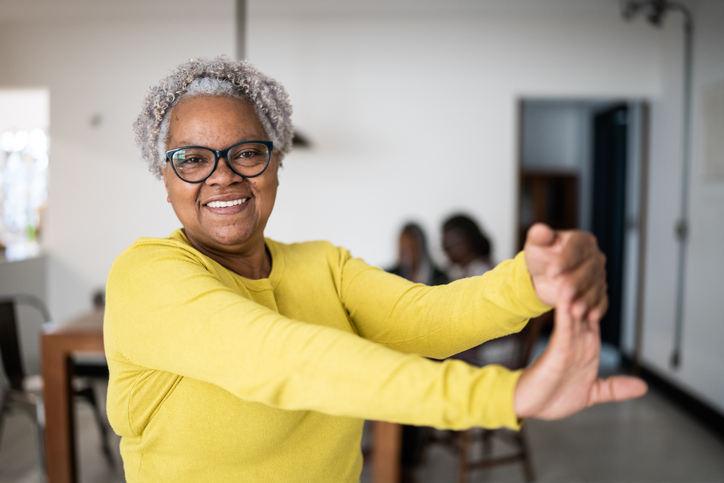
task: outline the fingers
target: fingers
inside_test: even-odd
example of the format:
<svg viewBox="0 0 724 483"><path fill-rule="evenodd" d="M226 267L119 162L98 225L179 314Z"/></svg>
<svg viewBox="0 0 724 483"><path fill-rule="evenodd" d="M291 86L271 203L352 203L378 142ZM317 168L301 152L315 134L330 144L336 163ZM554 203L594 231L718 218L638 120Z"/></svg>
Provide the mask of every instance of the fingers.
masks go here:
<svg viewBox="0 0 724 483"><path fill-rule="evenodd" d="M599 298L599 302L588 311L587 316L587 320L592 323L598 323L606 313L609 305L606 290L605 284L603 290L604 290L603 295Z"/></svg>
<svg viewBox="0 0 724 483"><path fill-rule="evenodd" d="M560 236L563 244L562 255L562 270L565 271L573 270L583 263L600 253L596 239L591 233L577 230L562 232Z"/></svg>
<svg viewBox="0 0 724 483"><path fill-rule="evenodd" d="M608 308L607 289L604 263L600 257L592 257L576 270L565 275L566 279L565 283L570 285L575 288L573 298L574 302L572 306L573 315L577 317L583 317L588 314L590 320L601 318Z"/></svg>
<svg viewBox="0 0 724 483"><path fill-rule="evenodd" d="M614 376L606 379L599 379L592 385L588 406L609 402L622 401L631 399L643 396L647 392L648 386L644 381L638 378L630 376Z"/></svg>
<svg viewBox="0 0 724 483"><path fill-rule="evenodd" d="M587 317L590 321L599 320L606 311L608 307L605 264L605 257L599 250L594 236L584 232L566 232L561 234L563 241L563 250L561 256L562 271L564 278L563 283L575 287L575 292L573 296L572 313L575 317Z"/></svg>
<svg viewBox="0 0 724 483"><path fill-rule="evenodd" d="M598 248L595 237L589 233L574 230L557 232L546 225L539 223L532 226L528 232L525 249L526 262L536 294L541 301L550 305L557 305L559 296L568 296L567 302L573 302L571 316L579 318L586 318L591 322L599 320L607 309L608 303L606 293L605 270L605 257ZM563 287L572 287L572 291L562 290Z"/></svg>
<svg viewBox="0 0 724 483"><path fill-rule="evenodd" d="M534 245L542 247L546 247L554 244L557 238L556 232L547 225L542 223L535 223L528 231L526 238L526 245Z"/></svg>
<svg viewBox="0 0 724 483"><path fill-rule="evenodd" d="M567 344L570 336L575 332L577 322L571 310L572 295L574 292L573 287L562 287L558 299L555 309L554 332L553 336L560 340L563 338L562 343Z"/></svg>

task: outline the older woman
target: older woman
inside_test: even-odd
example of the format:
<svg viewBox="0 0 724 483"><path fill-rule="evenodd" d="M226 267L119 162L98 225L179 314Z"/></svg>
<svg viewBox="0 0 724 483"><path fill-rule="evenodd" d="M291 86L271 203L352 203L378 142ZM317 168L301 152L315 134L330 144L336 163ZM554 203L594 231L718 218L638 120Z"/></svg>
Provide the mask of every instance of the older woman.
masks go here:
<svg viewBox="0 0 724 483"><path fill-rule="evenodd" d="M109 419L120 436L127 481L357 482L362 464L359 444L363 418L459 429L475 426L517 428L522 417L561 418L594 403L639 395L646 389L640 381L623 379L596 381L598 322L606 304L602 259L591 236L580 233L556 233L541 225L531 231L525 251L485 275L439 287L416 285L370 266L326 242L284 244L264 238L264 228L273 210L281 161L292 145L291 107L282 87L246 63L220 59L184 63L149 93L135 126L139 143L153 173L163 178L168 198L183 227L164 239L141 238L119 256L108 275L105 344L111 375L108 397ZM442 358L523 327L528 318L546 310L556 304L559 314L551 346L535 365L519 374L498 367L474 368L460 361L433 362L421 356Z"/></svg>

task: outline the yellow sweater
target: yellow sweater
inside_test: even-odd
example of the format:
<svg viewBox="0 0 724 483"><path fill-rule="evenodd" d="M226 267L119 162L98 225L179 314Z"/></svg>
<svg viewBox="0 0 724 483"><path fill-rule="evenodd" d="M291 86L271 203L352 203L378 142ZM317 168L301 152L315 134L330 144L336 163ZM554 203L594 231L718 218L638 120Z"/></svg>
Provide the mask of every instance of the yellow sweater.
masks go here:
<svg viewBox="0 0 724 483"><path fill-rule="evenodd" d="M458 429L474 426L517 428L511 400L518 375L494 365L479 370L455 359L439 363L420 357L444 358L495 337L521 330L528 318L548 310L534 294L522 254L485 275L439 287L417 285L373 267L324 241L288 245L265 240L273 261L269 279L251 280L237 275L195 250L180 229L165 239L140 239L116 259L108 278L104 338L110 373L107 410L112 427L120 436L126 478L130 482L358 482L362 464L360 445L363 418Z"/></svg>

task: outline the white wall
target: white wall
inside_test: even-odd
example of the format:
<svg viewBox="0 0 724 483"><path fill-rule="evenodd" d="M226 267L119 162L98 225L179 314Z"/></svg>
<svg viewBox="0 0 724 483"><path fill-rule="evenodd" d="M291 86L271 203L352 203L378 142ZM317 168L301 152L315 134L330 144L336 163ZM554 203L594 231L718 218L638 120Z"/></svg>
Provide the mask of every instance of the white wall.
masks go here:
<svg viewBox="0 0 724 483"><path fill-rule="evenodd" d="M682 40L681 17L676 14L667 19L663 32L665 53L662 69L663 88L652 108L652 141L650 170L649 229L648 237L645 304L644 362L681 386L696 394L724 412L724 381L721 376L724 363L721 347L724 340L724 301L721 278L724 268L724 220L721 215L724 208L724 182L720 179L707 179L702 171L703 159L702 90L724 79L724 3L716 0L703 0L692 4L695 22L694 51L692 161L690 192L690 235L687 253L688 266L685 275L684 320L682 362L678 370L670 369L669 362L673 345L677 248L673 229L679 213L681 150L681 92Z"/></svg>
<svg viewBox="0 0 724 483"><path fill-rule="evenodd" d="M439 224L454 210L466 210L481 220L493 239L497 260L513 255L516 184L518 101L521 97L639 97L655 95L660 89L658 52L661 34L643 26L627 25L618 18L617 2L552 2L550 11L530 2L509 2L509 8L497 2L396 2L365 4L358 2L316 2L309 6L283 0L250 2L248 55L264 71L284 82L294 103L296 126L313 140L314 149L292 153L287 160L275 214L269 224L270 235L286 240L328 238L377 265L393 262L395 233L408 217L421 220L437 248ZM519 13L514 5L526 4L532 9ZM563 3L571 9L558 8Z"/></svg>

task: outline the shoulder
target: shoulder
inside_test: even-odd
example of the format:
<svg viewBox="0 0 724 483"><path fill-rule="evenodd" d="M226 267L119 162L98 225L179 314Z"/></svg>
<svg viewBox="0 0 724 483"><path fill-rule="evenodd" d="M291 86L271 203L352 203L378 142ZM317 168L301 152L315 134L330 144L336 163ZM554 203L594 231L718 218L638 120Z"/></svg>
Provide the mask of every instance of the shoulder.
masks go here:
<svg viewBox="0 0 724 483"><path fill-rule="evenodd" d="M180 256L187 254L192 257L197 251L191 246L181 230L177 230L168 237L164 238L139 238L129 247L122 252L116 259L113 266L115 268L129 264L135 264L145 261L156 260L176 254Z"/></svg>
<svg viewBox="0 0 724 483"><path fill-rule="evenodd" d="M107 281L112 284L115 282L134 283L161 279L166 275L170 277L180 277L184 272L196 271L211 272L220 277L220 266L200 253L192 247L180 229L165 238L140 238L118 256L112 265Z"/></svg>

